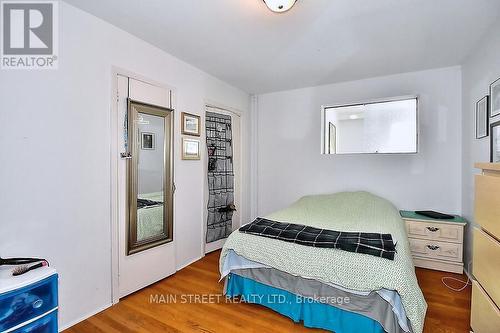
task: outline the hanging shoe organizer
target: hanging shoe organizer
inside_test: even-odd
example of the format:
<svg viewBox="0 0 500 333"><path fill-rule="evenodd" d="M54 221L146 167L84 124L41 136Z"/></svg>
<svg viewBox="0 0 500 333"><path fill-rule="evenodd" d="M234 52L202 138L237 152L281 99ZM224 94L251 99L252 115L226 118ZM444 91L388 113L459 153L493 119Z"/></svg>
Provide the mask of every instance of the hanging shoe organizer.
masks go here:
<svg viewBox="0 0 500 333"><path fill-rule="evenodd" d="M232 137L232 125L230 116L211 112L207 112L205 121L208 156L208 182L209 192L207 226L206 242L209 243L228 237L232 230L232 216L235 209L234 202L234 181L233 160Z"/></svg>

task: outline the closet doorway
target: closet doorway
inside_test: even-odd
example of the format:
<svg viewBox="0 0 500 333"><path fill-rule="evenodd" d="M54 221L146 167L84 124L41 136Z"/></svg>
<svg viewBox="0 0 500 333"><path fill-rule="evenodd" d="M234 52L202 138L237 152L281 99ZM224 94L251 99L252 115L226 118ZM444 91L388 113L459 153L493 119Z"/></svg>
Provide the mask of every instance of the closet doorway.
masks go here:
<svg viewBox="0 0 500 333"><path fill-rule="evenodd" d="M207 162L204 167L206 174L205 199L206 207L204 216L205 234L205 254L219 249L223 246L228 235L241 226L241 213L242 209L241 202L241 167L242 163L241 134L241 114L237 111L211 105L206 105L205 120L205 134L206 146L205 157Z"/></svg>
<svg viewBox="0 0 500 333"><path fill-rule="evenodd" d="M117 261L118 265L113 264L113 302L115 303L121 298L175 273L175 240L173 236L173 221L174 217L173 206L173 139L174 115L171 98L172 94L170 89L118 73L114 78L116 82L116 108L112 120L116 135L112 152L116 159L111 159L116 165L112 166L112 170L116 170L116 194L111 203L116 206L114 220L117 225L113 252L113 263Z"/></svg>

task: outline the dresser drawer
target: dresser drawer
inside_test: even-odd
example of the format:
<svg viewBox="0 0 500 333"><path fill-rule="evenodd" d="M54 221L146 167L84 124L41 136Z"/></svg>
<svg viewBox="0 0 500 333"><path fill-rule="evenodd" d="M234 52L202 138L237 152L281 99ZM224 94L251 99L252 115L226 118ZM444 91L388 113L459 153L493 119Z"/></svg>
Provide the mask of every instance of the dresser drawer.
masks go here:
<svg viewBox="0 0 500 333"><path fill-rule="evenodd" d="M473 274L481 285L491 298L497 305L500 305L500 243L482 230L476 228L474 229L473 250Z"/></svg>
<svg viewBox="0 0 500 333"><path fill-rule="evenodd" d="M415 238L426 239L449 242L462 243L463 241L463 225L458 225L441 223L420 221L406 220L407 232L409 237Z"/></svg>
<svg viewBox="0 0 500 333"><path fill-rule="evenodd" d="M475 178L475 222L491 234L500 239L500 196L498 195L500 190L500 176L484 175L477 175Z"/></svg>
<svg viewBox="0 0 500 333"><path fill-rule="evenodd" d="M427 258L440 259L451 261L460 262L462 261L462 245L457 243L449 243L430 240L410 238L409 240L410 244L411 251L414 256Z"/></svg>
<svg viewBox="0 0 500 333"><path fill-rule="evenodd" d="M473 280L472 293L471 318L471 326L475 333L488 333L497 332L500 327L500 312L498 308L491 300L485 292L477 282Z"/></svg>
<svg viewBox="0 0 500 333"><path fill-rule="evenodd" d="M58 302L57 297L57 275L53 275L49 277L25 287L5 293L0 295L0 332L7 330L29 320L44 314L57 307Z"/></svg>

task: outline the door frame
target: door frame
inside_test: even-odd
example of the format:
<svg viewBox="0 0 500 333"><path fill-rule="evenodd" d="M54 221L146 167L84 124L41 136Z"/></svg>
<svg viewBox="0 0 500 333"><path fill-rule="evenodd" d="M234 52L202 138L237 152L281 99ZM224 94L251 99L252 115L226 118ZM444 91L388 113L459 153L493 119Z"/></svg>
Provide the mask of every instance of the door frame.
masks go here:
<svg viewBox="0 0 500 333"><path fill-rule="evenodd" d="M241 224L245 215L243 214L245 207L243 193L243 173L244 159L243 130L244 121L243 120L244 113L238 110L213 101L205 100L203 116L203 129L201 132L204 150L202 154L202 162L204 166L203 170L204 180L202 210L202 218L203 224L201 229L202 231L202 240L201 249L203 256L222 247L226 239L220 240L212 243L222 243L222 245L217 245L213 248L207 249L206 237L207 225L207 215L208 185L208 171L206 167L208 164L208 153L206 147L205 118L206 116L206 108L208 107L220 110L222 112L228 113L238 117L239 121L239 143L240 147L238 155L240 163L239 172L239 197L240 201L238 206Z"/></svg>
<svg viewBox="0 0 500 333"><path fill-rule="evenodd" d="M175 120L176 100L176 90L173 86L153 80L144 76L112 65L110 78L111 80L111 93L109 117L110 123L110 171L111 175L110 180L110 202L111 212L110 216L111 246L111 304L117 304L120 298L119 287L119 207L118 185L119 183L118 162L120 161L120 150L118 138L118 95L117 76L120 75L166 89L171 91L170 102L170 107L173 111L172 126ZM172 146L172 155L175 156L175 142L173 139ZM175 229L175 208L173 213L173 224ZM175 185L175 172L173 172L172 180ZM174 171L176 162L175 159L172 162ZM175 201L173 197L173 205L175 206ZM174 131L174 125L171 130Z"/></svg>

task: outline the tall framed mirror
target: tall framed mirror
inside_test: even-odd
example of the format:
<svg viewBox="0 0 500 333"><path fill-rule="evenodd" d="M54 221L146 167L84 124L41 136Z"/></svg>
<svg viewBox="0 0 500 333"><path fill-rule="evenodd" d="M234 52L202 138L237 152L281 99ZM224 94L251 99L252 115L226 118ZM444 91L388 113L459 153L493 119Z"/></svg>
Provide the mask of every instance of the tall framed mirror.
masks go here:
<svg viewBox="0 0 500 333"><path fill-rule="evenodd" d="M129 100L128 105L127 129L129 157L127 166L128 206L128 220L127 255L129 255L167 243L173 240L173 151L172 146L173 132L172 123L173 111L169 109Z"/></svg>

